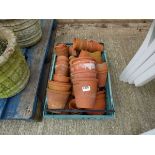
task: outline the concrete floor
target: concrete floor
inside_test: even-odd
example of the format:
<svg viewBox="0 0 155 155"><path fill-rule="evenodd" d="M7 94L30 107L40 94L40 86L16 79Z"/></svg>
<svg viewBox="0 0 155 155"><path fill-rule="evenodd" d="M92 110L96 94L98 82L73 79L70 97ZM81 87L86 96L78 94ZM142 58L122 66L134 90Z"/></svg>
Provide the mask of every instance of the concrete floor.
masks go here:
<svg viewBox="0 0 155 155"><path fill-rule="evenodd" d="M101 23L94 24L71 24L59 25L58 30L56 36L56 42L71 42L74 37L93 39L105 43L105 46L108 53L112 84L113 95L115 103L116 116L115 120L74 120L44 120L41 122L12 121L0 121L0 134L66 134L94 134L98 135L103 134L139 134L151 129L155 128L155 81L153 81L143 87L139 88L124 83L119 81L119 76L124 67L125 67L136 52L139 47L144 39L149 28L151 22L142 23L144 22L126 23Z"/></svg>

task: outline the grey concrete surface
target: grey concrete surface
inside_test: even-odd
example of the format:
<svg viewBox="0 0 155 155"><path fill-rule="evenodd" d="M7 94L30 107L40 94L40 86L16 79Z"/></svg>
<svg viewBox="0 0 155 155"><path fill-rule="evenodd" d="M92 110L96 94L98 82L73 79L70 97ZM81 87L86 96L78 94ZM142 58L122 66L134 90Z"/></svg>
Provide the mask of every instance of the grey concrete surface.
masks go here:
<svg viewBox="0 0 155 155"><path fill-rule="evenodd" d="M104 134L140 134L151 129L155 128L155 81L153 81L143 87L137 88L132 85L127 84L119 81L119 76L124 67L128 64L129 61L133 56L141 44L150 26L150 22L142 23L144 22L126 23L108 23L104 23L88 24L71 24L59 25L56 36L56 42L71 42L74 37L93 39L105 43L105 47L108 53L109 62L109 66L111 74L112 85L113 95L115 103L116 117L114 120L53 120L42 120L42 122L11 121L0 121L0 134L66 134L64 135L73 134L93 134L97 135Z"/></svg>

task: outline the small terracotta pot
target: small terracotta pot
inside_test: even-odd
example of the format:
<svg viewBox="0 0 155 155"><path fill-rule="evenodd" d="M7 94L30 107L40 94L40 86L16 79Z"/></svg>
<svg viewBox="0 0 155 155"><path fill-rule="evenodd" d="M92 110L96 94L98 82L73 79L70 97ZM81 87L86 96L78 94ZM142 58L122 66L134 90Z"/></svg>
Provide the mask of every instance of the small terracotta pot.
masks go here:
<svg viewBox="0 0 155 155"><path fill-rule="evenodd" d="M71 74L71 79L78 78L96 78L97 74L97 72L93 71L90 71L86 72L76 72L73 74Z"/></svg>
<svg viewBox="0 0 155 155"><path fill-rule="evenodd" d="M93 108L89 110L105 110L106 106L105 92L103 91L99 91L101 92L97 92L96 98L96 102ZM101 115L105 113L106 112L88 112L88 114L93 115Z"/></svg>
<svg viewBox="0 0 155 155"><path fill-rule="evenodd" d="M107 72L98 72L97 75L98 83L98 87L105 87L107 78Z"/></svg>
<svg viewBox="0 0 155 155"><path fill-rule="evenodd" d="M53 79L55 81L60 82L69 83L70 79L70 77L62 76L64 75L54 74Z"/></svg>
<svg viewBox="0 0 155 155"><path fill-rule="evenodd" d="M69 49L67 45L62 43L58 43L55 47L55 51L57 56L64 56L68 57L69 51Z"/></svg>
<svg viewBox="0 0 155 155"><path fill-rule="evenodd" d="M74 110L78 109L76 105L76 103L75 99L71 99L73 100L70 100L69 105L69 109ZM79 112L71 112L71 114L79 114Z"/></svg>
<svg viewBox="0 0 155 155"><path fill-rule="evenodd" d="M72 73L75 72L79 72L82 71L80 72L85 71L96 71L96 64L95 60L87 58L77 58L73 60L70 67Z"/></svg>
<svg viewBox="0 0 155 155"><path fill-rule="evenodd" d="M68 76L69 70L69 69L68 65L64 64L56 64L55 67L55 74L64 75L64 76Z"/></svg>
<svg viewBox="0 0 155 155"><path fill-rule="evenodd" d="M49 79L48 84L48 88L54 90L68 92L66 91L70 91L71 87L71 84L70 83L66 83L54 81L50 81Z"/></svg>
<svg viewBox="0 0 155 155"><path fill-rule="evenodd" d="M72 56L77 56L78 54L78 52L72 48L74 47L72 46L70 46L69 49L69 55Z"/></svg>
<svg viewBox="0 0 155 155"><path fill-rule="evenodd" d="M92 53L89 52L89 56L90 56L95 59L96 63L100 63L99 64L103 63L101 53L101 51L97 51Z"/></svg>
<svg viewBox="0 0 155 155"><path fill-rule="evenodd" d="M104 62L105 63L97 64L96 63L96 68L97 72L107 72L108 68L106 63Z"/></svg>
<svg viewBox="0 0 155 155"><path fill-rule="evenodd" d="M95 41L91 40L90 41L86 40L78 39L79 38L74 38L73 41L73 49L78 50L87 50L91 52L99 51L103 51L104 47L104 46Z"/></svg>
<svg viewBox="0 0 155 155"><path fill-rule="evenodd" d="M69 63L69 61L68 57L64 56L57 56L57 57L56 61L59 62L63 62L61 61L68 63Z"/></svg>
<svg viewBox="0 0 155 155"><path fill-rule="evenodd" d="M47 95L48 109L64 109L65 106L68 100L70 93L71 92L64 92L53 90L47 89Z"/></svg>
<svg viewBox="0 0 155 155"><path fill-rule="evenodd" d="M89 52L85 50L81 50L79 57L80 58L86 57L90 57Z"/></svg>
<svg viewBox="0 0 155 155"><path fill-rule="evenodd" d="M97 89L97 84L98 80L94 78L78 78L80 79L75 78L73 81L73 87L75 95L76 105L79 108L93 108L95 104L96 95Z"/></svg>

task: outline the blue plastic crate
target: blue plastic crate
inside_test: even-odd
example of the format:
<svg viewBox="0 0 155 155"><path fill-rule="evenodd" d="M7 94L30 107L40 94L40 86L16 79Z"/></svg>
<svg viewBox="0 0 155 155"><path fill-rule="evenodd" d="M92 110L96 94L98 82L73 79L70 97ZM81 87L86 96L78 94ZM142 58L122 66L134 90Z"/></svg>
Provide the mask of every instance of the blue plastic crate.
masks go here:
<svg viewBox="0 0 155 155"><path fill-rule="evenodd" d="M60 114L48 113L47 110L47 95L46 97L44 105L43 114L43 118L47 118L52 119L50 118L61 119L94 119L99 120L110 119L114 119L115 117L114 103L112 94L111 83L110 74L108 70L108 73L107 80L105 88L106 92L106 115L92 115L76 114ZM51 65L51 70L49 76L50 81L53 78L55 65L56 59L56 55L54 52ZM102 54L102 59L107 62L108 65L107 55L107 53L105 50ZM70 45L72 44L68 44L66 45Z"/></svg>

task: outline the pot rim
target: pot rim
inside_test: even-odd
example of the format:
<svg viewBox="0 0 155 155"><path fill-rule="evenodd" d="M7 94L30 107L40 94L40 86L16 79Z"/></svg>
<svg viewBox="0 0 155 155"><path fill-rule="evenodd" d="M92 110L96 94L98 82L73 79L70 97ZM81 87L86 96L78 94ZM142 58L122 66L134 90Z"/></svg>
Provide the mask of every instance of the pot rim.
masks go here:
<svg viewBox="0 0 155 155"><path fill-rule="evenodd" d="M82 82L94 81L98 82L98 79L94 78L75 78L73 79L72 80L73 84L75 84L79 82L84 81Z"/></svg>

